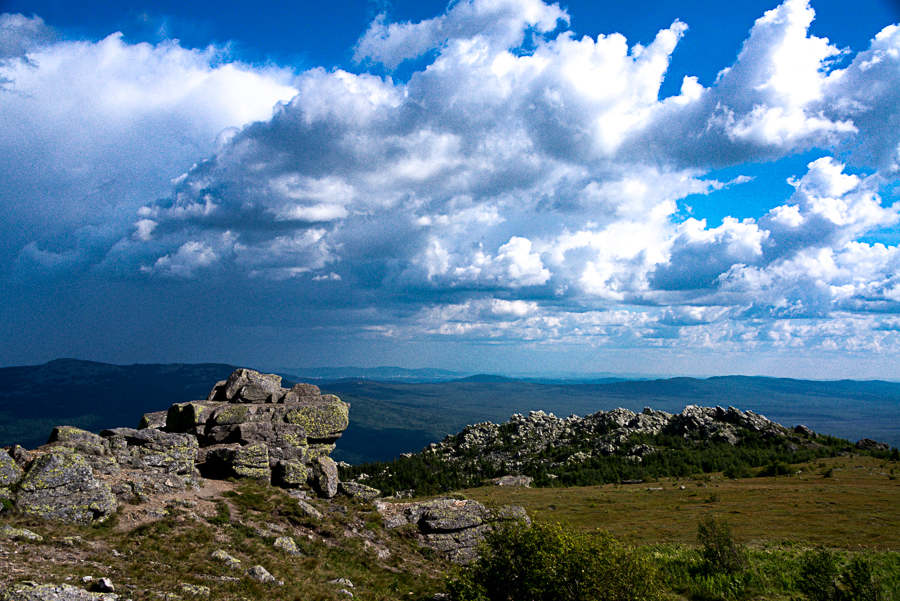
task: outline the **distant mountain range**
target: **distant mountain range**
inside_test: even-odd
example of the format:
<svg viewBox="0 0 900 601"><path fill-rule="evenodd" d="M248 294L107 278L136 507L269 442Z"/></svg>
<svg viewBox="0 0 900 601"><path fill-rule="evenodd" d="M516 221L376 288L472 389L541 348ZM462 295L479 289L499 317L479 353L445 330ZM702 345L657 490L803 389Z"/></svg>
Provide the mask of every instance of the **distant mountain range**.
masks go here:
<svg viewBox="0 0 900 601"><path fill-rule="evenodd" d="M488 375L470 375L444 370L410 370L386 367L382 368L333 368L282 372L289 382L312 381L351 404L350 424L332 457L352 462L390 459L404 452L416 451L470 424L487 421L504 422L513 414L541 410L563 416L571 414L586 415L620 406L638 412L647 407L677 413L690 404L750 409L786 426L803 424L816 431L850 439L871 438L900 447L900 383L877 381L815 381L758 377L675 378L643 381L600 378L593 380L517 379ZM215 382L226 378L237 367L225 364L115 365L62 358L39 366L0 368L0 446L17 443L30 448L43 444L54 426L66 424L94 431L121 426L135 427L143 413L167 409L173 403L205 398Z"/></svg>
<svg viewBox="0 0 900 601"><path fill-rule="evenodd" d="M281 368L276 371L281 374L290 374L298 381L304 381L313 382L323 380L330 381L352 379L361 379L379 381L432 382L449 381L465 377L467 374L453 371L437 369L409 369L387 366L371 368L354 367L297 368Z"/></svg>

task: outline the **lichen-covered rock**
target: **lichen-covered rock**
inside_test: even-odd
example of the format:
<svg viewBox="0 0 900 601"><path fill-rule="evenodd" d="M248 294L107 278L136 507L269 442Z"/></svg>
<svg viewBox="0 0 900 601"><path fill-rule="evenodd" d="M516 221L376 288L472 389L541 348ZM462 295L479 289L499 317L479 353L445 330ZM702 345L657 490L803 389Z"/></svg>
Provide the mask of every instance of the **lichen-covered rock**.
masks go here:
<svg viewBox="0 0 900 601"><path fill-rule="evenodd" d="M249 445L243 446L235 444L212 447L206 450L206 468L205 473L213 477L241 477L267 481L271 481L271 470L269 466L268 448L262 444Z"/></svg>
<svg viewBox="0 0 900 601"><path fill-rule="evenodd" d="M263 583L275 582L275 578L261 565L255 565L248 569L245 573L250 579Z"/></svg>
<svg viewBox="0 0 900 601"><path fill-rule="evenodd" d="M308 502L300 495L304 495L305 493L298 491L290 491L289 494L294 497L301 512L311 518L318 520L322 519L323 517L322 513L316 509L313 505Z"/></svg>
<svg viewBox="0 0 900 601"><path fill-rule="evenodd" d="M318 494L325 498L332 498L337 494L339 482L338 472L336 464L330 457L319 457L314 460L312 465L313 471L314 486Z"/></svg>
<svg viewBox="0 0 900 601"><path fill-rule="evenodd" d="M383 517L385 528L391 529L413 524L417 529L420 543L440 552L452 561L459 563L468 563L476 557L478 545L483 541L487 533L506 521L519 520L531 523L526 512L522 507L508 506L492 510L473 500L460 500L441 498L429 501L410 503L389 503L381 501L376 501L376 508Z"/></svg>
<svg viewBox="0 0 900 601"><path fill-rule="evenodd" d="M24 513L58 521L86 524L104 520L117 509L116 500L107 483L95 480L91 468L83 456L68 449L54 449L36 458L21 480L16 500L16 507Z"/></svg>
<svg viewBox="0 0 900 601"><path fill-rule="evenodd" d="M157 429L161 429L165 428L168 415L168 411L157 411L153 412L145 413L139 422L138 429L145 429L150 428Z"/></svg>
<svg viewBox="0 0 900 601"><path fill-rule="evenodd" d="M137 430L129 428L117 428L102 431L101 436L106 438L111 452L122 467L149 472L177 476L187 484L196 484L199 480L199 473L195 467L199 446L196 437L180 433L171 433L151 428Z"/></svg>
<svg viewBox="0 0 900 601"><path fill-rule="evenodd" d="M28 582L24 583L13 584L0 591L0 601L116 601L120 597L112 593L90 592L74 586L68 585L38 584Z"/></svg>
<svg viewBox="0 0 900 601"><path fill-rule="evenodd" d="M102 438L96 434L71 426L57 426L52 431L47 444L52 444L58 446L64 446L72 448L83 454L99 456L107 454L108 450Z"/></svg>
<svg viewBox="0 0 900 601"><path fill-rule="evenodd" d="M11 447L8 452L9 456L12 457L16 464L23 469L34 459L34 453L17 444Z"/></svg>
<svg viewBox="0 0 900 601"><path fill-rule="evenodd" d="M296 384L287 392L282 401L289 404L301 402L304 397L317 397L321 395L321 391L318 386L312 384L302 383Z"/></svg>
<svg viewBox="0 0 900 601"><path fill-rule="evenodd" d="M356 482L340 482L339 487L339 492L347 496L361 501L370 503L381 496L382 492L375 488Z"/></svg>
<svg viewBox="0 0 900 601"><path fill-rule="evenodd" d="M179 590L183 593L191 596L200 597L210 597L211 592L210 588L206 586L184 583L179 586Z"/></svg>
<svg viewBox="0 0 900 601"><path fill-rule="evenodd" d="M281 388L281 377L274 374L265 374L249 369L237 369L229 378L224 385L225 398L230 401L251 403L272 402L279 402L286 392Z"/></svg>
<svg viewBox="0 0 900 601"><path fill-rule="evenodd" d="M339 437L347 427L349 423L349 405L333 395L323 395L319 397L303 397L300 402L292 406L285 417L285 421L302 427L306 432L308 438L315 439L333 439Z"/></svg>
<svg viewBox="0 0 900 601"><path fill-rule="evenodd" d="M4 487L12 485L21 478L23 471L9 454L0 449L0 487Z"/></svg>
<svg viewBox="0 0 900 601"><path fill-rule="evenodd" d="M2 525L4 526L0 526L0 539L15 540L30 540L39 542L44 540L42 536L27 529L13 527L7 524Z"/></svg>
<svg viewBox="0 0 900 601"><path fill-rule="evenodd" d="M189 434L197 438L201 450L196 457L205 474L214 477L232 476L271 479L278 485L288 488L300 487L317 482L312 466L321 458L327 458L335 448L334 444L349 424L349 405L333 395L323 395L317 386L309 384L296 384L289 390L281 387L280 376L242 368L234 371L228 379L217 383L205 401L175 404L167 412L164 431ZM326 476L323 480L326 494L335 495L337 479L329 480ZM267 459L268 465L263 465L263 458Z"/></svg>
<svg viewBox="0 0 900 601"><path fill-rule="evenodd" d="M234 569L238 569L241 565L241 561L228 554L228 553L222 550L215 550L211 555L212 558L224 564L230 568Z"/></svg>
<svg viewBox="0 0 900 601"><path fill-rule="evenodd" d="M275 538L274 547L287 553L290 555L297 556L302 555L293 538L286 536Z"/></svg>
<svg viewBox="0 0 900 601"><path fill-rule="evenodd" d="M273 471L273 483L284 488L297 488L305 485L308 481L312 473L311 467L295 460L278 461Z"/></svg>
<svg viewBox="0 0 900 601"><path fill-rule="evenodd" d="M170 432L179 432L195 434L202 434L203 427L206 423L211 414L218 404L198 401L192 401L187 403L177 403L172 405L167 412L167 416L165 429Z"/></svg>

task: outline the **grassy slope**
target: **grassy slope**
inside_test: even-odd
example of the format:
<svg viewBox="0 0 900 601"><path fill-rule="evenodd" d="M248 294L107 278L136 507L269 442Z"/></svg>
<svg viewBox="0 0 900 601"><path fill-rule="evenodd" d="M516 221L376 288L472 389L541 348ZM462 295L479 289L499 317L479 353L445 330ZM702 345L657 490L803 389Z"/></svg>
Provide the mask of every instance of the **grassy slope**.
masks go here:
<svg viewBox="0 0 900 601"><path fill-rule="evenodd" d="M727 479L718 474L706 479L624 485L560 488L485 487L463 491L468 497L490 504L514 504L523 506L534 518L565 523L587 531L604 529L621 541L641 545L664 543L695 544L698 519L709 513L726 518L732 526L737 539L756 547L771 545L825 546L850 550L866 548L900 551L900 464L868 457L855 456L831 458L795 466L801 473L795 477ZM828 468L833 468L831 477L823 477Z"/></svg>

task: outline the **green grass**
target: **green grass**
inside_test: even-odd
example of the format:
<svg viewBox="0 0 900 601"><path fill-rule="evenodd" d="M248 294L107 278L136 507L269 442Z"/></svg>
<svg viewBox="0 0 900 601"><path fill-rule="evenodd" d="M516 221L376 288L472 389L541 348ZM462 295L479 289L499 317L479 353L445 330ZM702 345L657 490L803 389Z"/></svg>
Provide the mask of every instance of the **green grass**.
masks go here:
<svg viewBox="0 0 900 601"><path fill-rule="evenodd" d="M824 546L845 549L874 549L900 551L900 480L891 479L890 469L898 464L869 457L837 457L794 466L801 474L788 477L759 477L732 480L717 473L692 479L666 479L653 483L560 488L483 487L461 491L468 497L485 503L522 505L532 517L569 524L585 530L604 529L619 540L635 545L649 545L662 543L695 544L698 519L710 513L726 517L734 529L736 537L755 547L777 544ZM831 477L824 478L821 465L831 470Z"/></svg>

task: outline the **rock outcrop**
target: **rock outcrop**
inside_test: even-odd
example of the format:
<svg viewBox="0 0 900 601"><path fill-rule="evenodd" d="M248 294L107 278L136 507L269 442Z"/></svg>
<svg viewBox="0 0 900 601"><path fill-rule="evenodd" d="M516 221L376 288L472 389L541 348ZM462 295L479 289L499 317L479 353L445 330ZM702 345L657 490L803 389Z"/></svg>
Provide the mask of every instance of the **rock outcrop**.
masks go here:
<svg viewBox="0 0 900 601"><path fill-rule="evenodd" d="M383 519L386 529L412 526L421 545L437 550L448 559L457 563L467 563L476 558L478 546L488 533L505 522L516 521L531 523L524 509L516 506L508 506L493 510L474 500L459 500L447 498L440 498L430 501L406 503L376 502L376 507Z"/></svg>
<svg viewBox="0 0 900 601"><path fill-rule="evenodd" d="M200 447L200 471L209 477L247 477L270 481L284 487L299 487L311 477L331 496L336 493L336 482L332 485L321 477L322 469L316 472L317 460L328 457L349 422L349 405L333 395L323 395L318 387L310 384L298 384L289 389L282 388L280 376L239 368L225 381L216 383L206 400L173 405L168 411L163 425L158 413L145 414L141 424L171 433L184 433L195 437Z"/></svg>
<svg viewBox="0 0 900 601"><path fill-rule="evenodd" d="M450 435L422 451L439 455L451 470L453 465L471 466L472 462L488 462L508 475L494 482L501 485L519 484L526 471L552 471L561 468L614 456L628 462L640 463L661 450L643 441L648 437L663 436L693 444L708 442L738 445L748 437L785 443L786 448L816 447L815 434L806 427L790 430L754 412L718 407L711 408L688 405L679 415L645 408L640 414L621 408L599 412L583 417L573 415L566 418L560 418L542 411L531 411L527 417L516 413L504 424L482 423L468 426L456 435ZM630 443L635 435L644 439Z"/></svg>
<svg viewBox="0 0 900 601"><path fill-rule="evenodd" d="M288 488L310 487L324 497L332 497L339 492L338 470L329 455L348 424L349 405L332 395L323 395L315 385L298 384L289 389L281 387L281 377L238 368L229 379L215 385L206 400L172 405L168 411L149 413L142 418L139 429L123 428L108 429L96 434L66 425L54 428L46 445L30 452L17 446L0 453L0 499L27 514L60 521L87 524L103 521L116 510L119 503L138 502L157 492L171 493L199 484L201 476L212 478L254 478ZM371 497L371 489L365 493L357 491L358 498Z"/></svg>

